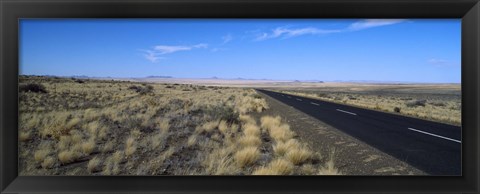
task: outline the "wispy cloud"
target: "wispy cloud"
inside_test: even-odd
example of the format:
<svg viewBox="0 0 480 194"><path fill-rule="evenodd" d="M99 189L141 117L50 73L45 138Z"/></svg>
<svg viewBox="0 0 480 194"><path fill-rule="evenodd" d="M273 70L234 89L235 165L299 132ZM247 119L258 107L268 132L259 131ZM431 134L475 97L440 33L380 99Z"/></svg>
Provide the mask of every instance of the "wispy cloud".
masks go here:
<svg viewBox="0 0 480 194"><path fill-rule="evenodd" d="M354 23L349 26L346 30L354 31L363 30L365 29L377 27L391 25L401 23L406 21L408 20L402 19L366 19Z"/></svg>
<svg viewBox="0 0 480 194"><path fill-rule="evenodd" d="M427 62L432 65L439 66L455 66L461 64L459 63L451 62L451 61L443 59L435 58L430 58L432 59L428 59Z"/></svg>
<svg viewBox="0 0 480 194"><path fill-rule="evenodd" d="M159 54L153 51L149 50L140 50L145 53L142 55L146 58L145 59L149 60L150 62L155 63L159 61L159 59L161 59L164 57L159 57Z"/></svg>
<svg viewBox="0 0 480 194"><path fill-rule="evenodd" d="M337 30L329 30L314 28L313 27L301 28L293 29L284 27L280 27L272 30L270 34L265 32L258 35L255 40L260 41L275 38L289 38L304 35L313 35L324 34L337 33L341 31Z"/></svg>
<svg viewBox="0 0 480 194"><path fill-rule="evenodd" d="M233 36L231 34L227 34L227 35L221 37L222 39L222 44L225 44L233 40Z"/></svg>
<svg viewBox="0 0 480 194"><path fill-rule="evenodd" d="M345 28L337 29L322 29L313 27L299 28L294 28L280 27L273 29L269 32L264 32L257 34L254 40L257 41L261 41L269 39L280 38L284 39L298 36L307 35L323 35L327 34L347 32L364 30L370 28L396 24L407 21L403 19L364 19L366 20L361 20L351 24Z"/></svg>
<svg viewBox="0 0 480 194"><path fill-rule="evenodd" d="M153 46L153 49L147 50L141 50L144 54L143 56L148 60L154 63L158 62L161 59L165 57L161 57L159 56L169 54L181 51L187 51L195 49L203 49L208 48L208 44L202 44L204 43L200 44L199 44L187 46L177 45L178 46L166 45L159 45Z"/></svg>

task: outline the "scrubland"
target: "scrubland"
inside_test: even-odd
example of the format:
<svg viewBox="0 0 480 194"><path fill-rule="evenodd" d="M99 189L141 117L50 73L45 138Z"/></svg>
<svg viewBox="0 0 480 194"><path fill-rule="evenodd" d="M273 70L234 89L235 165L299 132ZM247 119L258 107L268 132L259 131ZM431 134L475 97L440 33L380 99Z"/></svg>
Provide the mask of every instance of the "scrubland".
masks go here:
<svg viewBox="0 0 480 194"><path fill-rule="evenodd" d="M269 107L265 100L252 89L235 88L166 83L147 83L107 80L82 80L76 79L34 76L21 76L19 82L19 170L21 175L336 175L342 173L335 167L334 156L327 153L318 153L310 148L308 144L300 141L281 117L262 114Z"/></svg>
<svg viewBox="0 0 480 194"><path fill-rule="evenodd" d="M273 90L290 94L307 97L355 106L418 118L460 126L461 124L461 92L459 84L439 84L435 85L407 84L400 85L390 84L392 85L382 84L375 85L369 84L359 84L355 85L336 86L304 88L275 88Z"/></svg>

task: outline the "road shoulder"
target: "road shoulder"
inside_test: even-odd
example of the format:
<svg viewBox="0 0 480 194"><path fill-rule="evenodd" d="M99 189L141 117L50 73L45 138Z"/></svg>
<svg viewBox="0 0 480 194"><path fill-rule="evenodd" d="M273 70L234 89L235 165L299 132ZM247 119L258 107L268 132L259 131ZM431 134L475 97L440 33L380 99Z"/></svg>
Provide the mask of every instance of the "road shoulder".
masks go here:
<svg viewBox="0 0 480 194"><path fill-rule="evenodd" d="M309 144L312 149L322 154L325 161L327 160L330 154L334 153L335 165L343 173L347 175L425 175L425 173L413 167L408 164L378 150L318 120L292 107L282 103L277 100L259 92L266 100L270 108L263 113L266 115L278 115L290 125L292 130L297 133L298 139Z"/></svg>

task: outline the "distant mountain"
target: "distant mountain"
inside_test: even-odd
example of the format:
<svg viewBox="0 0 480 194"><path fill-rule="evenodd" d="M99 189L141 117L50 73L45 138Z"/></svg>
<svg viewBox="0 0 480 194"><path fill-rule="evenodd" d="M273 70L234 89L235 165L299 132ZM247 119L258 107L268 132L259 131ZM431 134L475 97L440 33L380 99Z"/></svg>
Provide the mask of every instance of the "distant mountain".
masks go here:
<svg viewBox="0 0 480 194"><path fill-rule="evenodd" d="M145 78L174 78L171 76L148 76Z"/></svg>

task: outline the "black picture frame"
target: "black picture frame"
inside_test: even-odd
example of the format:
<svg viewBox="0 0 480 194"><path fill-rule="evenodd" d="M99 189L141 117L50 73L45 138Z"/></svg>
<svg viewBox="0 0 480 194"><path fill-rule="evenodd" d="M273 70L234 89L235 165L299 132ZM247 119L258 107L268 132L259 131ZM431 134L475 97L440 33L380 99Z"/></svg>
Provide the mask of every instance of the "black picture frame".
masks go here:
<svg viewBox="0 0 480 194"><path fill-rule="evenodd" d="M242 193L246 192L265 193L382 193L388 192L405 193L479 193L479 131L480 45L480 3L476 0L290 0L127 0L123 1L119 0L0 0L1 25L0 89L0 193L26 193L83 192L94 193L117 192L198 193ZM462 176L337 176L289 176L283 177L269 176L265 177L251 176L78 176L18 176L17 155L18 65L18 22L20 18L462 18L462 24L462 149L463 153L462 164Z"/></svg>

